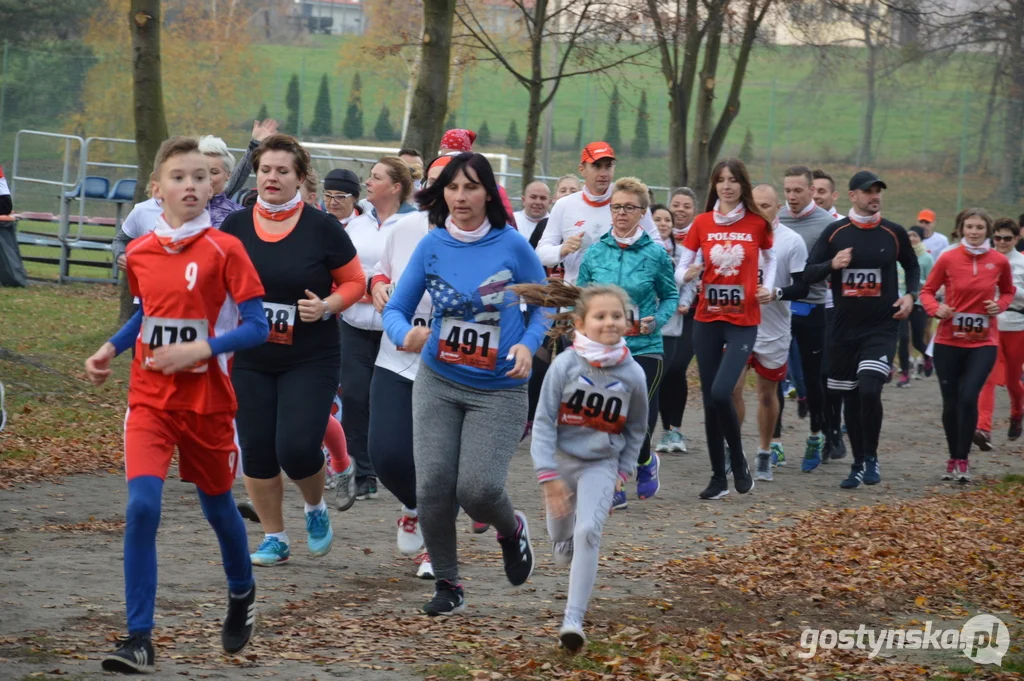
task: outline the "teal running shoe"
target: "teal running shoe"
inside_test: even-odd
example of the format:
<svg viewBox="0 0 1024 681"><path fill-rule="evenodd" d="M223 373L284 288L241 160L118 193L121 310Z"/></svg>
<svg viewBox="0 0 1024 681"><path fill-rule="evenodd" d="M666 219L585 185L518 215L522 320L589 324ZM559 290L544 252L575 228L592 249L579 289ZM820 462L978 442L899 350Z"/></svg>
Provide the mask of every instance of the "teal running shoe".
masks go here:
<svg viewBox="0 0 1024 681"><path fill-rule="evenodd" d="M265 537L255 552L250 555L252 565L263 567L270 567L285 563L290 559L290 552L289 545L280 541L275 537Z"/></svg>
<svg viewBox="0 0 1024 681"><path fill-rule="evenodd" d="M333 533L327 509L315 510L306 513L307 542L310 553L314 556L318 557L326 555L330 551L333 541Z"/></svg>

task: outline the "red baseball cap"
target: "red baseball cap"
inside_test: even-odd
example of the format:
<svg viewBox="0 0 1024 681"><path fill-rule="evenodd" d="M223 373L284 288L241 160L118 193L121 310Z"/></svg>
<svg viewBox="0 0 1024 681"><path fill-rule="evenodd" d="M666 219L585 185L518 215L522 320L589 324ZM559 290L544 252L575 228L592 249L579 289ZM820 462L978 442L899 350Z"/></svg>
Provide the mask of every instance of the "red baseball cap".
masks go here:
<svg viewBox="0 0 1024 681"><path fill-rule="evenodd" d="M581 163L594 163L601 159L608 158L615 159L615 155L614 151L610 145L603 141L594 141L585 146L581 154Z"/></svg>
<svg viewBox="0 0 1024 681"><path fill-rule="evenodd" d="M930 223L934 223L936 218L934 211L927 209L922 209L918 215L918 221L926 221Z"/></svg>

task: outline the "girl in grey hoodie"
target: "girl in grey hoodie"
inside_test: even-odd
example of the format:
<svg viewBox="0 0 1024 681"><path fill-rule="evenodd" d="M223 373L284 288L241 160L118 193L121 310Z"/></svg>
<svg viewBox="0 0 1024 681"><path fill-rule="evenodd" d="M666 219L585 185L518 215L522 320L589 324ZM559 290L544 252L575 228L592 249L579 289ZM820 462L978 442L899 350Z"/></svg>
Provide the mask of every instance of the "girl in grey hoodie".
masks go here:
<svg viewBox="0 0 1024 681"><path fill-rule="evenodd" d="M614 492L635 472L638 451L646 435L648 408L645 374L624 343L629 299L625 291L615 285L593 285L580 289L559 279L544 285L521 285L513 288L530 304L574 310L557 315L551 333L563 334L557 323L559 317L574 324L574 344L555 358L544 379L533 426L531 453L545 499L548 531L553 543L553 557L557 566L571 565L566 610L559 636L563 647L574 653L587 642L581 626L596 579L602 529L611 509Z"/></svg>

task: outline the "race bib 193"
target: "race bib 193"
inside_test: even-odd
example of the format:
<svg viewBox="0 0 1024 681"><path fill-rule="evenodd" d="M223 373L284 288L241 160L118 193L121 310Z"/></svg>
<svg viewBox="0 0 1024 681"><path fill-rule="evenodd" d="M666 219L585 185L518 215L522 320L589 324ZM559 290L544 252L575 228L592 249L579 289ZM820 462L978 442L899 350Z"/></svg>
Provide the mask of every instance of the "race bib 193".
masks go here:
<svg viewBox="0 0 1024 681"><path fill-rule="evenodd" d="M743 314L744 288L740 285L713 285L709 284L704 287L704 298L707 312L718 314Z"/></svg>
<svg viewBox="0 0 1024 681"><path fill-rule="evenodd" d="M989 319L988 315L967 313L955 313L951 320L953 328L953 337L959 339L971 341L987 341L989 334Z"/></svg>
<svg viewBox="0 0 1024 681"><path fill-rule="evenodd" d="M621 391L603 389L588 385L574 384L565 388L559 410L558 425L584 427L612 434L622 434L628 414L628 394Z"/></svg>
<svg viewBox="0 0 1024 681"><path fill-rule="evenodd" d="M263 304L266 317L270 327L268 342L285 345L292 345L296 315L296 306L265 302Z"/></svg>
<svg viewBox="0 0 1024 681"><path fill-rule="evenodd" d="M881 269L844 269L842 276L842 297L880 297L882 282Z"/></svg>
<svg viewBox="0 0 1024 681"><path fill-rule="evenodd" d="M148 316L144 316L141 329L142 341L141 361L143 368L153 370L153 352L160 347L179 343L203 341L208 340L208 319L173 319ZM188 370L194 373L205 373L208 365L204 360Z"/></svg>
<svg viewBox="0 0 1024 681"><path fill-rule="evenodd" d="M447 318L442 320L437 353L438 360L450 364L466 366L489 371L495 371L500 339L500 327Z"/></svg>

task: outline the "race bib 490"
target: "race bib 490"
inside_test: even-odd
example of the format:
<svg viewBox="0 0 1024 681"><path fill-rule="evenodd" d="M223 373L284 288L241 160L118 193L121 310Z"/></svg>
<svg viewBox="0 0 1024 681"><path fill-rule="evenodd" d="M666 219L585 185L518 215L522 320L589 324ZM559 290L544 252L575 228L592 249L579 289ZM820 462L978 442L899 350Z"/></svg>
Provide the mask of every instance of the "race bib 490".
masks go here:
<svg viewBox="0 0 1024 681"><path fill-rule="evenodd" d="M565 388L559 410L558 421L559 425L584 427L603 432L614 434L622 434L628 414L628 394L621 391L602 389L595 386L575 384Z"/></svg>
<svg viewBox="0 0 1024 681"><path fill-rule="evenodd" d="M144 316L141 329L142 343L141 361L143 368L153 370L153 352L160 347L179 343L203 341L208 340L208 319L173 319L148 316ZM203 361L188 370L194 373L204 373L207 369L207 362Z"/></svg>
<svg viewBox="0 0 1024 681"><path fill-rule="evenodd" d="M495 371L500 339L500 327L446 318L442 321L437 353L437 358L442 362L490 371Z"/></svg>

